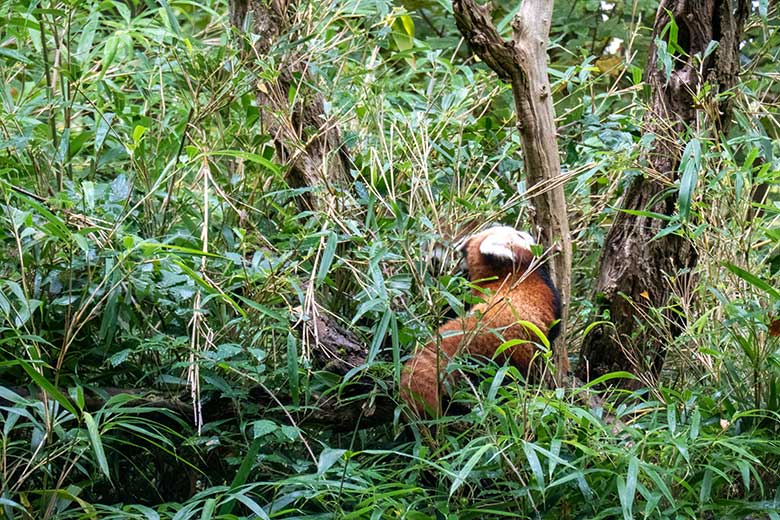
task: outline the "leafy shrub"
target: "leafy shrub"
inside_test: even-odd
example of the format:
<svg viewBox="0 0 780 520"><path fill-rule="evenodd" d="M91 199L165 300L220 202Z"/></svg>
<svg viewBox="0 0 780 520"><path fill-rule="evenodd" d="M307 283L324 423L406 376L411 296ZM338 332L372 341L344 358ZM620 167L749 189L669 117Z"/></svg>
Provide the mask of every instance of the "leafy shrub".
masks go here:
<svg viewBox="0 0 780 520"><path fill-rule="evenodd" d="M454 518L499 517L572 518L779 518L780 342L767 327L780 317L777 137L772 103L777 16L761 2L742 51L747 67L734 97L736 126L718 142L698 141L697 179L667 231L692 237L700 257L695 286L678 289L678 305L688 318L685 333L669 345L668 373L659 385L630 394L584 387L553 391L529 386L515 369L501 365L464 366L478 375L455 396L470 412L433 421L406 422L397 407L385 425L341 433L298 423L323 396L345 401L391 399L404 357L427 340L450 308L462 313L467 287L446 262L434 273L425 255L436 241L445 244L475 222L500 221L523 226L527 209L510 91L463 49L446 2L303 2L294 21L300 40L285 39L265 57L244 53L252 37L230 27L225 3L88 1L47 5L31 0L0 5L0 184L2 215L0 261L0 502L2 518ZM550 64L576 251L571 342L576 345L593 313L590 293L606 228L628 178L641 173L640 151L653 143L642 132L642 78L647 32L633 13L651 21L656 4L557 2ZM341 204L334 210L301 210L296 200L310 188L290 188L270 137L260 126L255 91L293 47L307 64L311 79L300 88L321 93L349 152L353 184L336 192ZM294 326L312 297L369 347L367 362L340 378L320 368ZM515 5L500 4L495 14L500 27L508 32ZM142 401L130 389L152 390Z"/></svg>

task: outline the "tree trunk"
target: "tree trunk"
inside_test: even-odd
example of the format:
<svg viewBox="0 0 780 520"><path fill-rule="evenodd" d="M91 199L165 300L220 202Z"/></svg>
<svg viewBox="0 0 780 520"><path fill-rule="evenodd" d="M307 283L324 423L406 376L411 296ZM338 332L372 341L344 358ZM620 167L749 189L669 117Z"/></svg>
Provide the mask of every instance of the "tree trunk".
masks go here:
<svg viewBox="0 0 780 520"><path fill-rule="evenodd" d="M712 88L707 98L708 114L716 136L728 124L731 114L729 96L716 97L736 85L739 69L739 45L748 8L747 0L662 0L657 12L653 30L653 40L645 73L651 92L650 106L644 118L645 132L655 136L654 147L640 156L646 174L632 179L627 187L620 205L622 209L646 212L641 214L618 212L606 238L600 261L596 292L601 316L608 310L608 322L595 326L585 338L576 375L582 380L591 380L612 371L633 371L642 383L651 383L659 374L664 362L666 345L681 332L684 322L670 306L673 285L684 286L697 262L697 254L690 240L675 234L654 238L665 228L666 220L648 216L646 211L672 217L676 213L677 190L670 190L679 179L678 171L687 128L697 128L697 110L693 96L707 82ZM670 55L678 45L683 52L676 52L668 76L662 65L663 56L656 43L663 40ZM676 41L669 42L671 16L677 26ZM707 56L706 52L714 40L718 48Z"/></svg>
<svg viewBox="0 0 780 520"><path fill-rule="evenodd" d="M572 248L561 172L552 99L547 72L547 45L553 6L552 0L523 0L520 9L513 22L513 39L506 42L498 33L491 18L490 3L482 6L471 0L453 0L453 7L457 26L476 54L503 80L511 83L517 116L517 127L521 137L525 171L530 199L534 234L541 237L540 243L555 253L549 264L552 277L561 294L562 307L561 334L554 346L554 358L557 369L556 383L561 385L568 372L569 366L565 326L569 310Z"/></svg>
<svg viewBox="0 0 780 520"><path fill-rule="evenodd" d="M263 131L272 137L280 160L288 166L287 179L292 187L311 187L316 189L303 195L304 206L326 210L336 207L339 197L333 194L333 189L347 184L349 169L348 156L342 144L336 123L332 118L325 115L322 96L313 88L305 57L293 51L283 55L274 55L278 74L273 78L259 80L256 96L260 108ZM231 23L240 30L251 33L257 38L253 45L254 56L264 60L272 54L273 48L284 38L294 40L291 35L297 4L292 0L229 0Z"/></svg>

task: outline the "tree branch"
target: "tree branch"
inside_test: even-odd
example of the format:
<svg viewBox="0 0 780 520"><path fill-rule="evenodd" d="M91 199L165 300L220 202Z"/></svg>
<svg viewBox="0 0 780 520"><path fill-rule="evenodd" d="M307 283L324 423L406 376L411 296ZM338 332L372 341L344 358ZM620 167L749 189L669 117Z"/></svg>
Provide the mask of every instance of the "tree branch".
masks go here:
<svg viewBox="0 0 780 520"><path fill-rule="evenodd" d="M294 29L293 21L298 2L287 0L229 0L231 24L241 31L245 30L257 37L252 40L252 53L263 63L270 54L276 61L276 77L259 80L256 95L263 132L271 136L280 160L288 166L287 179L292 187L316 187L322 192L303 194L304 206L320 209L336 208L341 198L332 192L348 184L349 159L334 118L325 113L323 96L312 86L314 82L310 74L307 57L298 50L279 55L274 54L281 40ZM291 89L297 93L292 101L288 97Z"/></svg>
<svg viewBox="0 0 780 520"><path fill-rule="evenodd" d="M510 43L505 41L498 33L492 21L489 4L482 6L471 0L454 0L453 5L456 25L475 53L503 80L509 82L517 72L518 67L515 62Z"/></svg>

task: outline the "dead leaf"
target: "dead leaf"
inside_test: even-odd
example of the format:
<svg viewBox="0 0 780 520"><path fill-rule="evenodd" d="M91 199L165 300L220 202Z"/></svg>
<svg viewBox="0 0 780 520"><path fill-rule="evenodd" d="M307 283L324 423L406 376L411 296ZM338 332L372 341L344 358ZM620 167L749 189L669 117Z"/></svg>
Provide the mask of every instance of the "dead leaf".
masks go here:
<svg viewBox="0 0 780 520"><path fill-rule="evenodd" d="M772 336L776 337L780 337L780 319L776 319L771 322L770 321L769 330L769 335Z"/></svg>

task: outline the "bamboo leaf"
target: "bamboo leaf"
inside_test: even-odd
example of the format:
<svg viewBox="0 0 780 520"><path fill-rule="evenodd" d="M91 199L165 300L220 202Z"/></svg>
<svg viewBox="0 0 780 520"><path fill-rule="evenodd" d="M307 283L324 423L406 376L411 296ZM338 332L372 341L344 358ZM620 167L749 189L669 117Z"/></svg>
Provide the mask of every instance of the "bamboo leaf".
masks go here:
<svg viewBox="0 0 780 520"><path fill-rule="evenodd" d="M213 497L206 500L206 501L201 512L200 520L210 520L213 516L216 506L216 501ZM230 503L233 504L233 502Z"/></svg>
<svg viewBox="0 0 780 520"><path fill-rule="evenodd" d="M501 366L498 370L493 378L490 388L487 394L487 400L492 402L495 401L498 390L503 382L509 367L507 366Z"/></svg>
<svg viewBox="0 0 780 520"><path fill-rule="evenodd" d="M523 450L537 484L540 489L544 489L545 483L544 473L534 445L526 441L523 441Z"/></svg>
<svg viewBox="0 0 780 520"><path fill-rule="evenodd" d="M78 415L76 408L72 404L65 395L64 395L42 375L37 371L30 364L23 360L19 359L19 363L35 383L44 391L64 408L77 417Z"/></svg>
<svg viewBox="0 0 780 520"><path fill-rule="evenodd" d="M112 64L116 55L119 43L119 38L115 35L111 35L106 41L103 54L101 76L105 74Z"/></svg>
<svg viewBox="0 0 780 520"><path fill-rule="evenodd" d="M457 474L449 490L449 496L452 497L455 492L465 481L471 473L472 470L481 459L485 452L486 452L491 448L491 444L485 444L476 450L475 452Z"/></svg>
<svg viewBox="0 0 780 520"><path fill-rule="evenodd" d="M181 29L177 19L167 0L158 0L159 3L165 11L168 23L175 34L180 38L182 37Z"/></svg>
<svg viewBox="0 0 780 520"><path fill-rule="evenodd" d="M698 178L698 173L701 167L701 144L699 140L695 138L689 141L684 150L680 164L681 176L678 200L678 210L681 218L684 222L688 217L690 211L691 203Z"/></svg>
<svg viewBox="0 0 780 520"><path fill-rule="evenodd" d="M726 263L725 266L732 272L755 287L764 291L775 299L780 299L780 292L776 289L756 276L730 263Z"/></svg>
<svg viewBox="0 0 780 520"><path fill-rule="evenodd" d="M82 29L80 38L74 56L77 61L84 64L90 56L90 52L92 48L94 40L97 30L101 12L96 10L91 13L87 22Z"/></svg>
<svg viewBox="0 0 780 520"><path fill-rule="evenodd" d="M84 412L83 415L84 420L87 427L89 438L100 468L103 474L110 480L109 470L100 434L95 420L89 412Z"/></svg>
<svg viewBox="0 0 780 520"><path fill-rule="evenodd" d="M221 150L217 151L210 151L205 155L212 156L224 156L238 158L246 160L260 165L274 173L279 173L279 167L261 155L253 153L236 150Z"/></svg>
<svg viewBox="0 0 780 520"><path fill-rule="evenodd" d="M326 243L317 272L316 279L317 284L320 284L325 278L330 270L335 254L338 243L338 237L336 233L330 230Z"/></svg>
<svg viewBox="0 0 780 520"><path fill-rule="evenodd" d="M290 396L293 404L297 406L299 401L298 354L296 337L293 334L289 333L287 337L287 370L289 382Z"/></svg>
<svg viewBox="0 0 780 520"><path fill-rule="evenodd" d="M317 474L322 475L344 456L346 449L336 449L326 448L321 452L317 467Z"/></svg>
<svg viewBox="0 0 780 520"><path fill-rule="evenodd" d="M244 458L231 483L230 489L237 489L245 484L249 475L257 460L257 456L262 445L266 442L263 438L265 434L258 435L258 427L257 423L262 422L270 423L271 428L267 431L272 431L278 427L270 421L256 421L254 426L255 436ZM235 501L228 501L220 509L220 515L231 515L235 505Z"/></svg>

